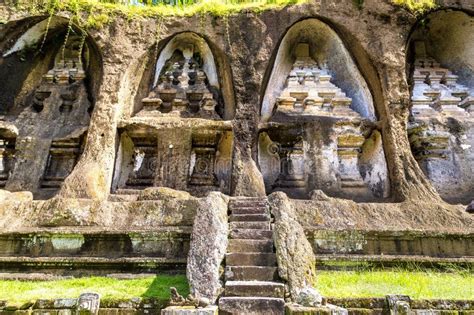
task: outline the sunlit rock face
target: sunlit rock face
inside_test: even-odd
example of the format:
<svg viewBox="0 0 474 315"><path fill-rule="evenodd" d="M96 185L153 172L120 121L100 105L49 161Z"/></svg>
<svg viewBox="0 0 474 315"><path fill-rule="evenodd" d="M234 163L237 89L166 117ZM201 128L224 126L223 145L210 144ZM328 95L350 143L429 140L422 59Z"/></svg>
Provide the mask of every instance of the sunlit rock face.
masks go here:
<svg viewBox="0 0 474 315"><path fill-rule="evenodd" d="M473 114L474 109L473 60L474 52L471 44L474 39L468 16L462 12L434 13L428 26L416 30L412 36L410 47L411 51L411 59L410 74L412 91L411 96L411 114L408 126L408 133L413 153L423 171L444 200L454 203L468 203L472 198L474 190L474 128L474 119ZM449 36L441 36L449 32Z"/></svg>
<svg viewBox="0 0 474 315"><path fill-rule="evenodd" d="M131 117L123 120L119 131L121 140L117 156L115 175L112 190L117 194L136 194L139 190L149 187L162 186L187 191L200 197L210 191L221 191L230 194L230 178L233 137L230 123L224 120L232 115L232 104L221 89L222 84L219 80L217 65L213 53L205 40L194 33L181 33L174 36L160 52L155 65L155 71L146 97L142 99Z"/></svg>
<svg viewBox="0 0 474 315"><path fill-rule="evenodd" d="M0 124L0 149L1 153L0 170L0 183L5 189L13 191L26 190L33 192L35 197L40 199L52 197L57 193L65 179L72 171L82 153L93 107L91 95L86 80L92 81L87 70L91 64L91 59L97 58L91 50L86 40L87 35L74 32L67 33L67 27L54 19L50 26L50 38L42 33L41 22L32 27L4 56L15 60L22 49L21 45L44 38L43 47L45 53L42 60L33 59L19 95L12 104L8 104L2 108L4 115ZM56 38L57 34L63 35L63 42L59 43Z"/></svg>
<svg viewBox="0 0 474 315"><path fill-rule="evenodd" d="M310 19L295 24L284 37L278 51L262 105L262 118L265 122L260 128L258 161L264 178L267 193L274 191L284 191L295 198L307 198L310 191L319 189L332 196L347 198L363 201L387 198L389 194L389 182L381 135L374 127L375 117L372 98L365 82L340 39L328 26L318 20Z"/></svg>

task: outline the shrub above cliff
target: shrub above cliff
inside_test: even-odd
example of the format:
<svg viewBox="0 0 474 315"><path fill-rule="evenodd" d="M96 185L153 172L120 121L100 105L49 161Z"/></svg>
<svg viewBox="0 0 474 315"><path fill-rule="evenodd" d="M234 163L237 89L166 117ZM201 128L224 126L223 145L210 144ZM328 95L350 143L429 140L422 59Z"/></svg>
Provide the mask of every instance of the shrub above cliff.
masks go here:
<svg viewBox="0 0 474 315"><path fill-rule="evenodd" d="M405 7L407 9L413 13L418 14L422 14L436 7L436 3L435 0L392 0L393 3L397 5Z"/></svg>

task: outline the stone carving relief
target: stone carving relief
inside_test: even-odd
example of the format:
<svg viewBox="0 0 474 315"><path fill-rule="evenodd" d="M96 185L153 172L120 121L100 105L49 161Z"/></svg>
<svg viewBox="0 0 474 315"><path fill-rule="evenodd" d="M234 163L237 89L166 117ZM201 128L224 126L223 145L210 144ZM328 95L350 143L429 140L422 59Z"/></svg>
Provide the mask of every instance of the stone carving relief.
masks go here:
<svg viewBox="0 0 474 315"><path fill-rule="evenodd" d="M294 61L283 88L276 100L273 116L263 129L260 138L259 163L264 175L267 191L282 190L294 197L306 198L311 190L320 189L334 196L365 200L387 197L388 191L388 180L385 160L383 154L375 154L383 150L380 140L374 147L366 149L373 152L372 156L365 161L359 160L363 152L364 145L374 131L369 121L351 108L351 99L338 87L332 82L330 71L319 65L310 55L310 46L306 43L298 43L293 51ZM371 176L370 172L375 172L382 176Z"/></svg>
<svg viewBox="0 0 474 315"><path fill-rule="evenodd" d="M149 187L157 187L161 186L190 192L196 195L202 195L212 190L221 190L228 191L229 187L221 183L227 174L228 169L224 174L219 172L223 163L227 169L231 156L224 157L220 151L230 151L229 132L208 130L204 129L199 131L182 130L179 134L171 130L160 130L144 138L143 134L137 134L135 130L122 132L122 139L117 159L115 187L116 193L125 194Z"/></svg>
<svg viewBox="0 0 474 315"><path fill-rule="evenodd" d="M76 314L79 315L96 315L99 313L100 303L100 298L99 294L95 293L82 293L78 299L77 304Z"/></svg>
<svg viewBox="0 0 474 315"><path fill-rule="evenodd" d="M49 198L57 192L65 178L71 173L81 153L90 119L90 112L92 108L85 83L86 73L83 62L88 60L88 52L82 36L71 35L58 52L54 59L54 65L47 73L42 76L40 84L31 93L29 104L17 115L6 115L3 119L5 124L11 124L18 128L18 136L15 141L4 139L4 160L10 173L7 178L3 174L4 187L9 190L31 190L36 198ZM15 162L20 168L12 169L12 152L15 152Z"/></svg>
<svg viewBox="0 0 474 315"><path fill-rule="evenodd" d="M277 99L276 103L278 111L282 114L286 114L293 115L298 113L319 115L323 114L330 115L359 116L357 113L350 109L351 101L342 90L331 82L331 76L327 69L320 68L317 63L309 54L309 44L301 43L296 46L294 53L296 59L290 72L286 80L285 88Z"/></svg>
<svg viewBox="0 0 474 315"><path fill-rule="evenodd" d="M137 114L140 116L153 114L158 112L174 114L184 117L196 117L210 119L221 119L215 110L218 103L218 92L209 85L208 79L203 67L203 61L199 52L195 50L194 45L190 43L188 44L183 44L180 49L176 49L170 59L167 60L159 76L158 84L152 89L147 97L142 100L143 110Z"/></svg>
<svg viewBox="0 0 474 315"><path fill-rule="evenodd" d="M14 168L15 164L15 149L16 139L18 131L14 126L10 126L2 124L4 122L0 122L0 188L4 188Z"/></svg>
<svg viewBox="0 0 474 315"><path fill-rule="evenodd" d="M204 40L193 33L182 33L173 37L163 49L158 57L152 86L146 97L142 99L140 108L136 114L122 121L120 128L121 139L116 164L112 192L116 195L137 194L139 190L149 187L166 187L189 192L194 195L201 196L211 191L221 191L230 194L230 178L232 154L232 125L220 116L224 111L223 103L213 55Z"/></svg>
<svg viewBox="0 0 474 315"><path fill-rule="evenodd" d="M469 202L474 190L473 155L474 136L472 111L474 107L474 96L468 87L458 83L458 76L454 74L448 69L444 68L433 58L428 55L423 41L417 41L415 45L415 60L412 75L411 115L408 127L409 138L413 153L420 166L443 198L451 202Z"/></svg>
<svg viewBox="0 0 474 315"><path fill-rule="evenodd" d="M217 152L217 148L221 134L218 132L206 132L195 135L193 139L191 162L191 174L189 182L190 185L201 186L218 186L218 182L215 170L215 165Z"/></svg>

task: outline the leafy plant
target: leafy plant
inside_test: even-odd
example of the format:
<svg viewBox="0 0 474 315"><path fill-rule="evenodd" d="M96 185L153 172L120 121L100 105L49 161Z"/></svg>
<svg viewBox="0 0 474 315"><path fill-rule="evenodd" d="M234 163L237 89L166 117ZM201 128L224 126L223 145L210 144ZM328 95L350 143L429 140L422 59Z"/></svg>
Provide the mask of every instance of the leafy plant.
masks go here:
<svg viewBox="0 0 474 315"><path fill-rule="evenodd" d="M364 0L353 0L354 5L360 10L362 10L364 2Z"/></svg>
<svg viewBox="0 0 474 315"><path fill-rule="evenodd" d="M392 0L393 3L400 6L404 7L410 11L411 12L418 15L426 12L435 8L436 6L436 1L434 0Z"/></svg>

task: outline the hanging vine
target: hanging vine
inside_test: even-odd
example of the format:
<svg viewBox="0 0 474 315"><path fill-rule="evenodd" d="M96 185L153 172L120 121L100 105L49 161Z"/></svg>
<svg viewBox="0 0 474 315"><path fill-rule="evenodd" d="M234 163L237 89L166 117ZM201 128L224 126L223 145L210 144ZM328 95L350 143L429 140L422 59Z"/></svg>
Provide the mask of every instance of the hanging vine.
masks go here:
<svg viewBox="0 0 474 315"><path fill-rule="evenodd" d="M43 49L46 42L50 26L53 15L51 14L50 14L47 20L46 30L45 31L42 42L39 49L40 52L43 52Z"/></svg>
<svg viewBox="0 0 474 315"><path fill-rule="evenodd" d="M81 27L81 33L82 33L80 45L78 53L79 62L82 66L82 57L83 47L84 47L87 36L87 32L83 29Z"/></svg>
<svg viewBox="0 0 474 315"><path fill-rule="evenodd" d="M65 36L63 45L61 49L61 61L63 64L64 66L65 60L65 52L67 44L72 28L72 20L73 22L72 16L69 20L67 28L67 31Z"/></svg>
<svg viewBox="0 0 474 315"><path fill-rule="evenodd" d="M205 18L205 13L201 12L199 13L199 17L200 33L203 34L204 34L205 20L206 16Z"/></svg>

